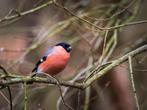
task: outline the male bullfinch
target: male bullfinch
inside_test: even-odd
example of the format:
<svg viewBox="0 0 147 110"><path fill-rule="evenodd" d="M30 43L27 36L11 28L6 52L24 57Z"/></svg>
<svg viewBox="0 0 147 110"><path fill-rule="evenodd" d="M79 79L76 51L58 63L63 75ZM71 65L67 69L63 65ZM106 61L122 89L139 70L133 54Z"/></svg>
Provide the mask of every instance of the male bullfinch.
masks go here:
<svg viewBox="0 0 147 110"><path fill-rule="evenodd" d="M63 70L68 62L70 57L70 53L72 49L70 45L66 43L62 42L60 43L59 43L54 46L49 48L44 55L38 62L35 67L32 71L32 72L41 73L46 73L52 76L56 75L57 74Z"/></svg>

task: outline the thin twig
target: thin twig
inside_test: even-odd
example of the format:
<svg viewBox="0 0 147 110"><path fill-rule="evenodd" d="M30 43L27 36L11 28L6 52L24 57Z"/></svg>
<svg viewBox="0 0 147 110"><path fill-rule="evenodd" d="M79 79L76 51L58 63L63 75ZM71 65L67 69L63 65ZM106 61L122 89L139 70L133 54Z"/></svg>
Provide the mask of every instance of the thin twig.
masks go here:
<svg viewBox="0 0 147 110"><path fill-rule="evenodd" d="M88 110L89 106L88 102L90 101L91 87L90 86L86 88L85 91L85 97L84 106L83 110ZM89 57L88 65L94 64L93 63L93 57ZM87 71L86 74L87 75L86 78L90 77L89 76L90 71Z"/></svg>
<svg viewBox="0 0 147 110"><path fill-rule="evenodd" d="M2 91L0 91L0 95L10 104L10 100L6 97Z"/></svg>
<svg viewBox="0 0 147 110"><path fill-rule="evenodd" d="M89 106L89 104L90 100L89 102L90 99L91 87L87 87L85 91L85 93L86 91L85 96L84 109L82 110L88 110Z"/></svg>
<svg viewBox="0 0 147 110"><path fill-rule="evenodd" d="M136 104L137 110L140 110L140 108L138 99L136 91L136 90L134 79L133 70L132 66L133 68L132 63L132 57L130 55L128 58L129 64L130 74L131 78L131 82L134 94L134 96Z"/></svg>
<svg viewBox="0 0 147 110"><path fill-rule="evenodd" d="M118 34L118 30L114 30L112 38L113 39L113 43L111 47L109 47L109 50L107 54L103 60L103 63L106 63L116 48L117 44Z"/></svg>
<svg viewBox="0 0 147 110"><path fill-rule="evenodd" d="M0 23L6 21L12 20L18 18L20 18L27 15L40 10L41 9L42 9L48 6L53 3L57 6L63 9L80 20L83 21L88 24L95 27L96 28L102 31L103 30L112 30L123 27L134 25L140 24L147 23L147 20L140 21L128 23L123 24L115 26L109 27L101 27L94 24L89 21L87 21L87 20L80 17L76 15L65 7L62 6L57 3L56 0L52 0L50 1L49 1L35 8L31 9L27 11L22 12L18 12L17 14L11 16L7 16L7 15L4 17L0 19Z"/></svg>
<svg viewBox="0 0 147 110"><path fill-rule="evenodd" d="M77 74L76 75L73 79L68 82L72 83L76 82L76 80L80 79L78 78L84 75L85 73L93 68L93 65L88 65L87 67L83 69ZM68 87L66 87L63 92L63 96L65 96L67 92L68 91L70 86ZM61 102L61 98L59 98L57 104L57 108L56 106L57 110L59 110L59 106ZM96 63L96 65L97 65L97 64ZM83 85L83 84L82 83L82 85Z"/></svg>
<svg viewBox="0 0 147 110"><path fill-rule="evenodd" d="M28 83L24 82L24 110L27 110L28 99L27 92L27 84Z"/></svg>
<svg viewBox="0 0 147 110"><path fill-rule="evenodd" d="M82 21L86 22L86 23L91 25L100 30L102 30L104 29L100 27L95 25L89 21L88 21L85 19L78 16L72 12L67 8L59 4L54 0L52 0L55 5L60 8L64 10L73 16L77 18Z"/></svg>
<svg viewBox="0 0 147 110"><path fill-rule="evenodd" d="M67 8L59 4L54 0L52 0L55 5L60 8L64 10L73 16L86 23L92 26L101 31L110 30L118 29L118 28L130 26L135 25L146 23L147 23L147 20L138 21L134 22L126 23L115 26L109 27L102 27L98 26L87 20L78 16L72 12Z"/></svg>
<svg viewBox="0 0 147 110"><path fill-rule="evenodd" d="M63 95L62 92L61 86L59 80L52 76L48 74L44 73L41 73L45 75L50 79L50 78L56 81L57 82L57 86L59 90L60 95L62 100L63 105L71 110L74 110L71 106L66 103Z"/></svg>
<svg viewBox="0 0 147 110"><path fill-rule="evenodd" d="M42 9L52 4L53 2L54 1L49 1L45 3L36 7L36 8L31 9L27 11L21 12L17 12L17 14L9 16L10 15L10 11L12 13L10 10L9 13L4 17L0 19L0 23L5 21L9 21L17 18L22 18L20 17L25 16L29 14L33 13Z"/></svg>
<svg viewBox="0 0 147 110"><path fill-rule="evenodd" d="M106 44L109 31L108 29L105 33L104 40L102 41L104 41L103 45L102 54L100 58L99 59L99 64L102 64L104 58L107 50L106 49L106 45L108 44Z"/></svg>
<svg viewBox="0 0 147 110"><path fill-rule="evenodd" d="M88 18L98 21L106 21L111 19L121 14L129 9L137 0L132 0L128 5L119 11L113 14L109 17L108 18L104 18L98 19L99 18L88 17Z"/></svg>
<svg viewBox="0 0 147 110"><path fill-rule="evenodd" d="M124 27L135 25L147 23L147 20L141 20L143 21L138 21L134 22L126 23L115 26L103 28L105 30L112 30Z"/></svg>

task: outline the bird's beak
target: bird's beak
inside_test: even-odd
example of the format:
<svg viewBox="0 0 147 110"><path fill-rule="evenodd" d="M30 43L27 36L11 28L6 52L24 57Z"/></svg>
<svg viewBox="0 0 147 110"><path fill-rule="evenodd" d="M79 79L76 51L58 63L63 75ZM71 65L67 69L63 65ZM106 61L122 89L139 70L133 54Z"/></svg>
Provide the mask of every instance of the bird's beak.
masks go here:
<svg viewBox="0 0 147 110"><path fill-rule="evenodd" d="M69 53L72 49L71 45L69 48L68 46L68 48Z"/></svg>

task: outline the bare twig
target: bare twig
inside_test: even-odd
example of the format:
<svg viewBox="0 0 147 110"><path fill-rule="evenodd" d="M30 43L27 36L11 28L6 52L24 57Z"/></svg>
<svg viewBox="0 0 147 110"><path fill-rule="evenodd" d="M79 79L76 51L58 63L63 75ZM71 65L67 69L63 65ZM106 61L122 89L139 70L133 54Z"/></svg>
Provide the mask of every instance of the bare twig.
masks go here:
<svg viewBox="0 0 147 110"><path fill-rule="evenodd" d="M10 104L10 100L6 97L2 91L0 91L0 95Z"/></svg>
<svg viewBox="0 0 147 110"><path fill-rule="evenodd" d="M107 18L103 18L99 19L97 18L89 17L87 18L93 19L97 21L106 21L111 19L121 14L129 9L137 0L132 0L129 4L119 11L113 14L109 17Z"/></svg>
<svg viewBox="0 0 147 110"><path fill-rule="evenodd" d="M111 48L109 45L108 49L109 47L109 52L108 50L107 54L103 60L103 63L106 63L116 48L117 44L117 41L118 37L117 39L118 35L118 30L114 30L113 35L111 39L113 40L112 43L113 41Z"/></svg>
<svg viewBox="0 0 147 110"><path fill-rule="evenodd" d="M106 44L108 36L109 31L108 29L105 33L104 39L103 43L104 41L103 45L102 54L99 59L99 63L102 64L104 58L106 53L107 53L106 46L108 44Z"/></svg>
<svg viewBox="0 0 147 110"><path fill-rule="evenodd" d="M88 110L89 106L88 102L90 101L91 87L90 86L86 88L85 91L85 97L84 106L83 110ZM94 64L93 63L93 57L89 57L88 65ZM88 79L90 71L87 71L86 74L88 76L86 76Z"/></svg>
<svg viewBox="0 0 147 110"><path fill-rule="evenodd" d="M127 26L140 24L145 23L147 23L147 20L140 21L129 23L119 25L110 27L101 27L94 24L89 21L87 21L87 20L80 17L76 15L65 7L62 6L57 3L56 0L53 0L49 1L41 5L36 7L36 8L31 9L27 11L21 12L17 11L17 14L9 16L7 16L11 13L10 12L4 17L0 19L0 23L4 22L5 21L9 21L20 18L27 15L40 10L41 9L42 9L48 6L53 3L57 6L63 9L80 20L85 22L90 25L95 27L96 28L100 30L111 30ZM132 5L133 3L134 2L130 3L130 5L122 10L122 12ZM117 14L121 13L121 11L118 13Z"/></svg>
<svg viewBox="0 0 147 110"><path fill-rule="evenodd" d="M33 13L42 9L48 6L53 3L53 1L49 1L41 5L27 11L21 12L17 11L17 14L9 16L10 14L11 12L12 14L12 11L8 11L10 12L4 17L0 19L0 23L4 22L5 21L9 21L13 20L17 18L20 18L29 14Z"/></svg>
<svg viewBox="0 0 147 110"><path fill-rule="evenodd" d="M140 109L139 103L137 95L136 90L134 79L133 71L132 64L132 57L130 55L128 58L129 64L130 74L131 78L131 82L134 94L134 96L136 104L137 110L141 110Z"/></svg>
<svg viewBox="0 0 147 110"><path fill-rule="evenodd" d="M27 92L27 84L28 83L24 82L24 110L27 110L28 99Z"/></svg>
<svg viewBox="0 0 147 110"><path fill-rule="evenodd" d="M73 83L77 81L75 80L77 80L82 76L88 71L92 69L93 67L93 65L88 65L87 67L83 69L77 74L76 75L73 79L68 82ZM63 96L65 96L67 92L68 91L70 86L69 86L65 88L63 92ZM56 106L57 110L59 110L59 106L61 102L61 98L59 98L57 104L57 108ZM96 63L96 65L97 65L97 64Z"/></svg>
<svg viewBox="0 0 147 110"><path fill-rule="evenodd" d="M72 12L67 8L59 4L54 0L52 0L55 5L60 8L64 10L73 16L86 23L92 26L101 31L110 30L112 30L124 27L135 25L146 23L147 23L147 20L138 21L134 22L126 23L115 26L109 27L102 27L98 26L87 20L78 16Z"/></svg>
<svg viewBox="0 0 147 110"><path fill-rule="evenodd" d="M104 29L100 27L95 25L89 21L88 21L85 19L78 16L72 12L67 8L59 4L54 0L52 0L55 5L60 8L64 10L73 16L77 18L82 21L86 22L86 23L91 25L100 30L102 30Z"/></svg>
<svg viewBox="0 0 147 110"><path fill-rule="evenodd" d="M57 86L59 90L60 95L62 100L63 105L66 105L64 106L70 109L70 110L74 110L71 106L66 103L63 95L62 92L61 86L59 80L54 77L50 75L45 73L41 73L42 75L46 75L49 80L52 79L56 81Z"/></svg>

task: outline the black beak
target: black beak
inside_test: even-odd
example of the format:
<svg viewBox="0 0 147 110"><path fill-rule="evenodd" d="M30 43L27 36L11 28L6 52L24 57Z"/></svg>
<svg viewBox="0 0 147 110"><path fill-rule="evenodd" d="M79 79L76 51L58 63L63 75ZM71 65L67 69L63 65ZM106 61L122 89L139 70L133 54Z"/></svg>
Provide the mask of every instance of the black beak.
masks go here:
<svg viewBox="0 0 147 110"><path fill-rule="evenodd" d="M67 49L68 52L71 52L72 51L72 47L70 45Z"/></svg>

